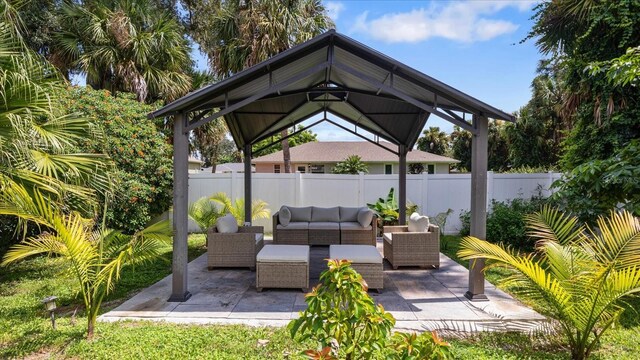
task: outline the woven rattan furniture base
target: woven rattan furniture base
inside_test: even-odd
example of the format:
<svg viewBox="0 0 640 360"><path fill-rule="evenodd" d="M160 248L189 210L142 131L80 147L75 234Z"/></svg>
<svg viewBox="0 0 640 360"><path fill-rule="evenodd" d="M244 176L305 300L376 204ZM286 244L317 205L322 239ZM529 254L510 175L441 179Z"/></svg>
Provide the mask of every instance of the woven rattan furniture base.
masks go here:
<svg viewBox="0 0 640 360"><path fill-rule="evenodd" d="M309 229L309 245L325 245L340 244L340 230L329 230L313 229Z"/></svg>
<svg viewBox="0 0 640 360"><path fill-rule="evenodd" d="M274 240L274 244L291 245L308 245L309 243L308 239L309 235L309 230L304 229L304 230L297 229L293 230L282 230L276 228Z"/></svg>
<svg viewBox="0 0 640 360"><path fill-rule="evenodd" d="M374 289L379 292L384 288L383 279L384 275L383 270L383 261L382 257L375 246L365 245L332 245L330 248L330 258L335 259L345 259L351 261L351 267L358 272L367 283L370 290Z"/></svg>
<svg viewBox="0 0 640 360"><path fill-rule="evenodd" d="M370 245L375 246L376 244L375 233L370 231L354 230L341 230L340 243L346 245Z"/></svg>
<svg viewBox="0 0 640 360"><path fill-rule="evenodd" d="M383 279L384 275L383 270L383 263L377 264L352 263L352 268L361 275L363 279L367 282L369 289L374 289L379 292L384 288Z"/></svg>
<svg viewBox="0 0 640 360"><path fill-rule="evenodd" d="M293 246L281 245L266 245L257 257L256 264L256 288L259 293L265 288L300 288L304 293L309 289L309 247L300 245ZM292 247L294 255L290 255Z"/></svg>
<svg viewBox="0 0 640 360"><path fill-rule="evenodd" d="M401 266L416 266L424 268L433 267L438 268L440 264L439 226L429 225L429 232L424 233L407 231L407 226L384 226L383 249L384 256L391 264L394 270Z"/></svg>
<svg viewBox="0 0 640 360"><path fill-rule="evenodd" d="M256 266L256 254L264 247L264 241L261 236L259 240L256 240L256 234L263 234L263 227L259 226L241 226L237 233L219 233L215 227L208 231L207 244L207 265L210 270L219 267L248 267L253 271Z"/></svg>

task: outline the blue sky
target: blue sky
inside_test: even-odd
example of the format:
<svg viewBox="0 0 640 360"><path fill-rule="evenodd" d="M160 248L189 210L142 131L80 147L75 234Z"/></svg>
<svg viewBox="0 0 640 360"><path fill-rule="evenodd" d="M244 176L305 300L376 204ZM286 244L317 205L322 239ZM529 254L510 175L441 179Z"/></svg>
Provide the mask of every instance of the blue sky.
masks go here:
<svg viewBox="0 0 640 360"><path fill-rule="evenodd" d="M509 113L517 110L530 99L530 87L540 55L532 41L520 44L532 26L531 18L536 1L518 0L484 1L480 0L462 1L323 1L335 23L338 31L456 88ZM353 140L358 139L334 127L324 124L314 128L320 140ZM452 124L432 116L426 126L438 126L447 132L452 131Z"/></svg>

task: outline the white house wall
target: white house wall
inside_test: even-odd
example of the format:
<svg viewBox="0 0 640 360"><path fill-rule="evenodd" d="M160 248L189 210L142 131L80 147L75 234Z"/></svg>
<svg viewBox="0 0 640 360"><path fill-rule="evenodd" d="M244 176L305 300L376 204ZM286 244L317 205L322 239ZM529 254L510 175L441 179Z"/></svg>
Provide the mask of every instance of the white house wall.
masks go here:
<svg viewBox="0 0 640 360"><path fill-rule="evenodd" d="M366 203L373 203L380 197L384 198L392 187L398 190L398 180L396 176L376 175L290 174L253 173L253 197L267 202L273 214L283 205L298 206L366 206ZM421 213L432 216L450 209L454 211L448 219L446 233L457 233L461 225L459 218L461 211L470 209L470 174L421 174L419 175L407 175L407 199L413 203L418 205ZM500 201L517 198L528 198L535 195L549 196L551 183L561 176L557 173L523 174L494 174L489 171L487 190L488 204L493 199ZM189 175L189 201L192 202L203 196L207 196L219 192L224 192L234 199L243 197L244 181L243 174L235 173L219 174L201 173ZM272 231L271 218L255 221L256 225L264 226L267 233ZM198 231L197 226L191 222L189 231Z"/></svg>

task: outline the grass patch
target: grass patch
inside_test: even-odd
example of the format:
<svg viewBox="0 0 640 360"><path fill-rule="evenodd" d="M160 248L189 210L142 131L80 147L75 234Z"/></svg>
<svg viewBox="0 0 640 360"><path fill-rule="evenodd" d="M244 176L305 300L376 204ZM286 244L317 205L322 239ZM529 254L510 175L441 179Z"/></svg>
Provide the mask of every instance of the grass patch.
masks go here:
<svg viewBox="0 0 640 360"><path fill-rule="evenodd" d="M69 344L65 350L65 355L74 358L112 360L115 354L122 358L139 359L147 358L158 359L182 359L186 358L199 359L285 359L291 354L304 350L302 346L292 341L285 328L254 328L236 325L230 326L161 324L150 322L125 323L100 323L94 341L78 340ZM269 340L265 345L258 340Z"/></svg>
<svg viewBox="0 0 640 360"><path fill-rule="evenodd" d="M83 311L83 303L79 293L77 282L70 274L67 264L60 259L42 256L22 261L0 269L0 358L8 358L21 357L38 351L58 351L69 343L82 339L86 330L86 322ZM171 273L171 253L169 249L164 256L153 262L123 271L121 279L114 292L110 294L102 308L103 313L138 291L158 281ZM40 301L50 295L58 296L57 330L52 330L48 315ZM204 235L190 235L189 240L189 259L192 260L206 251ZM77 309L75 319L71 315Z"/></svg>
<svg viewBox="0 0 640 360"><path fill-rule="evenodd" d="M0 274L0 358L21 358L25 357L91 359L140 359L144 358L165 359L183 358L214 359L282 359L291 358L306 347L292 341L285 328L256 328L243 326L189 325L149 322L98 323L94 341L88 343L84 338L86 325L81 303L76 292L77 285L59 259L39 257L2 268ZM455 359L569 359L567 350L556 336L481 333L460 339L449 339ZM635 310L626 310L620 325L606 334L601 347L594 355L594 359L636 359L640 348L640 318ZM171 252L167 252L163 258L155 262L124 271L122 279L103 308L103 312L171 273ZM53 294L59 297L58 329L53 331L40 299ZM444 253L467 267L469 263L456 257L460 238L453 236L443 236ZM192 234L189 239L189 259L193 259L205 252L205 236ZM486 274L490 282L497 283L510 274L507 270L493 269ZM635 299L628 304L630 309L640 309L640 300ZM78 312L74 320L71 315L77 307ZM263 346L258 340L270 340Z"/></svg>

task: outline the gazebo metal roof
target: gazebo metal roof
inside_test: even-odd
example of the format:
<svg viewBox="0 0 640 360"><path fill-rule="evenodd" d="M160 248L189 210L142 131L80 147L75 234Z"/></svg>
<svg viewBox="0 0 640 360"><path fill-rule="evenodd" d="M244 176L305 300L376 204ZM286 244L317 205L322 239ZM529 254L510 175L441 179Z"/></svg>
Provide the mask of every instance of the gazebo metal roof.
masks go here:
<svg viewBox="0 0 640 360"><path fill-rule="evenodd" d="M238 147L257 142L323 112L337 116L392 143L412 148L431 113L471 131L475 131L468 115L475 114L511 121L513 116L443 83L345 36L331 30L315 38L294 47L224 80L196 91L150 114L150 117L168 116L180 112L193 113L186 129L191 130L218 117L223 116Z"/></svg>
<svg viewBox="0 0 640 360"><path fill-rule="evenodd" d="M190 295L187 285L188 185L189 132L215 119L223 117L238 147L244 151L245 176L245 221L251 222L251 167L252 145L323 112L325 116L306 128L326 121L377 144L399 156L398 190L399 222L405 223L407 153L415 144L430 115L435 115L472 132L471 211L471 235L484 239L486 234L488 118L514 121L513 116L384 55L348 37L332 30L215 84L203 88L181 98L150 114L149 117L174 116L174 180L173 223L175 231L173 242L173 272L171 301L185 301ZM483 261L479 259L470 264L469 291L464 295L474 300L485 300L484 290ZM355 125L354 131L327 118L329 113ZM381 138L397 146L397 153L380 143ZM358 127L375 135L373 141L358 132Z"/></svg>

